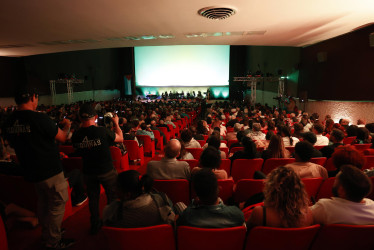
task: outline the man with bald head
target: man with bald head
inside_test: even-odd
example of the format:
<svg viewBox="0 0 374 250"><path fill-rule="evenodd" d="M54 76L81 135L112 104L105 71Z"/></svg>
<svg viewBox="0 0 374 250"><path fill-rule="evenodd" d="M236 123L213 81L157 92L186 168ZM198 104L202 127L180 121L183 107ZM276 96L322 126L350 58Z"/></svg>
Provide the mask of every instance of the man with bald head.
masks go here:
<svg viewBox="0 0 374 250"><path fill-rule="evenodd" d="M177 158L180 153L181 145L179 141L175 139L169 141L164 149L165 156L159 161L150 161L147 166L147 174L154 179L190 179L190 168L187 162L181 161L177 161L176 157Z"/></svg>

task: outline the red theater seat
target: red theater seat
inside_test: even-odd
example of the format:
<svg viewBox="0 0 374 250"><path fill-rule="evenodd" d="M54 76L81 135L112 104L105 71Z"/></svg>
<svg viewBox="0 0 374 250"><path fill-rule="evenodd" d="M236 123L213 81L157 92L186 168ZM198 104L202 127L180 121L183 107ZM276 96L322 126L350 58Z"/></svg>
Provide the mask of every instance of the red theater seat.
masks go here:
<svg viewBox="0 0 374 250"><path fill-rule="evenodd" d="M323 179L321 178L303 178L302 180L304 184L305 188L309 198L312 197L313 197L314 200L317 195L317 193L321 186Z"/></svg>
<svg viewBox="0 0 374 250"><path fill-rule="evenodd" d="M155 137L158 141L156 147L158 149L162 151L164 150L164 147L163 138L160 133L160 131L156 130L152 130L152 133L153 131Z"/></svg>
<svg viewBox="0 0 374 250"><path fill-rule="evenodd" d="M1 215L0 218L0 249L4 250L8 250L7 234L6 233L5 226L3 222Z"/></svg>
<svg viewBox="0 0 374 250"><path fill-rule="evenodd" d="M332 197L332 187L334 183L335 179L335 177L331 177L323 181L319 189L316 197L316 201L317 201L322 198L328 198Z"/></svg>
<svg viewBox="0 0 374 250"><path fill-rule="evenodd" d="M233 178L235 182L236 182L242 179L252 179L255 172L256 171L260 171L263 163L263 159L235 159L232 164L231 175Z"/></svg>
<svg viewBox="0 0 374 250"><path fill-rule="evenodd" d="M175 246L174 231L171 225L159 225L155 226L138 228L123 228L103 227L102 231L106 239L108 249L112 250L123 249L151 250L176 250Z"/></svg>
<svg viewBox="0 0 374 250"><path fill-rule="evenodd" d="M183 226L179 226L177 229L177 234L178 250L242 250L243 248L245 238L246 230L244 226L228 228L213 229L203 228L199 228Z"/></svg>
<svg viewBox="0 0 374 250"><path fill-rule="evenodd" d="M282 166L286 165L290 163L292 163L296 160L293 158L271 158L266 160L262 169L262 173L263 171L266 175L268 174L274 169L280 166Z"/></svg>
<svg viewBox="0 0 374 250"><path fill-rule="evenodd" d="M178 160L180 161L184 161L188 163L190 167L190 169L191 171L194 167L198 166L198 160L194 159L190 159L192 160Z"/></svg>
<svg viewBox="0 0 374 250"><path fill-rule="evenodd" d="M312 158L311 157L310 162L323 166L324 166L327 160L327 158L325 157L320 157L318 158Z"/></svg>
<svg viewBox="0 0 374 250"><path fill-rule="evenodd" d="M122 155L121 151L118 147L112 146L111 145L110 150L113 162L113 164L118 173L120 173L124 171L130 170L129 163L128 153L124 153L126 154Z"/></svg>
<svg viewBox="0 0 374 250"><path fill-rule="evenodd" d="M242 179L237 182L235 191L234 192L234 201L238 203L247 201L250 197L258 193L259 193L263 192L264 184L264 180L262 179Z"/></svg>
<svg viewBox="0 0 374 250"><path fill-rule="evenodd" d="M186 150L192 154L194 158L195 159L199 160L202 152L203 152L203 149L201 148L186 148Z"/></svg>
<svg viewBox="0 0 374 250"><path fill-rule="evenodd" d="M310 250L332 250L330 249L348 250L356 249L363 250L370 250L374 249L374 225L354 225L334 224L323 226L317 236Z"/></svg>
<svg viewBox="0 0 374 250"><path fill-rule="evenodd" d="M148 154L150 157L154 157L155 155L155 141L152 141L150 136L146 135L136 135L137 138L139 142L143 141L144 153L144 154Z"/></svg>
<svg viewBox="0 0 374 250"><path fill-rule="evenodd" d="M175 179L173 180L154 180L154 184L153 185L155 189L166 194L172 200L173 204L179 202L184 202L187 206L190 202L190 192L189 181L184 179Z"/></svg>
<svg viewBox="0 0 374 250"><path fill-rule="evenodd" d="M138 143L134 140L124 140L123 142L126 146L126 148L128 152L128 157L130 161L135 161L139 160L140 165L143 165L144 161L144 153L143 146L139 147Z"/></svg>
<svg viewBox="0 0 374 250"><path fill-rule="evenodd" d="M245 250L268 250L272 249L283 250L308 250L311 244L314 239L320 228L320 225L312 225L314 226L299 228L279 228L265 227L261 226L253 228L249 233L246 244ZM338 248L331 248L334 249L340 249Z"/></svg>

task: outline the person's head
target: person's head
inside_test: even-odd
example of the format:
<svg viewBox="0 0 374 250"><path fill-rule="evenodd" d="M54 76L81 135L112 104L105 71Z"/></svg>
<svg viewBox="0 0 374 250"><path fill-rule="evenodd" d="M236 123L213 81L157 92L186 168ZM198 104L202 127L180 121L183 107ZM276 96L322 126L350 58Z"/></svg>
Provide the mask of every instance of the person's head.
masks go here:
<svg viewBox="0 0 374 250"><path fill-rule="evenodd" d="M306 141L307 141L313 145L316 143L317 139L316 134L312 132L304 132L306 133L302 133L301 136L305 142Z"/></svg>
<svg viewBox="0 0 374 250"><path fill-rule="evenodd" d="M295 144L295 155L296 161L303 162L308 162L313 155L314 149L313 145L310 143L306 141L301 141Z"/></svg>
<svg viewBox="0 0 374 250"><path fill-rule="evenodd" d="M364 127L360 127L359 129L358 127L357 133L357 137L356 139L363 141L365 143L370 143L370 139L369 138L370 134L369 130Z"/></svg>
<svg viewBox="0 0 374 250"><path fill-rule="evenodd" d="M181 133L181 138L183 142L188 143L190 142L193 136L192 132L188 129L184 129Z"/></svg>
<svg viewBox="0 0 374 250"><path fill-rule="evenodd" d="M313 126L313 131L314 133L320 135L318 134L322 134L324 130L324 126L323 125L319 123L315 123Z"/></svg>
<svg viewBox="0 0 374 250"><path fill-rule="evenodd" d="M271 171L267 178L265 183L264 194L265 198L264 202L266 207L271 207L275 209L279 214L282 220L283 227L297 227L300 220L303 216L303 210L307 208L309 203L307 194L305 190L304 185L299 177L292 169L281 166Z"/></svg>
<svg viewBox="0 0 374 250"><path fill-rule="evenodd" d="M221 141L220 140L220 136L216 134L213 134L209 137L208 146L211 146L217 149L218 150L220 146Z"/></svg>
<svg viewBox="0 0 374 250"><path fill-rule="evenodd" d="M199 166L202 168L217 169L220 167L221 161L221 156L220 151L219 151L215 148L211 146L208 146L202 153L199 160Z"/></svg>
<svg viewBox="0 0 374 250"><path fill-rule="evenodd" d="M371 181L368 176L354 166L350 165L344 165L340 167L340 171L337 175L333 187L333 195L337 197L343 198L353 202L361 202L363 198L367 196L372 190L372 185Z"/></svg>
<svg viewBox="0 0 374 250"><path fill-rule="evenodd" d="M35 110L36 110L38 103L38 98L39 96L35 88L27 87L25 86L18 89L15 94L15 101L17 105L20 105L28 103L32 104L32 109Z"/></svg>
<svg viewBox="0 0 374 250"><path fill-rule="evenodd" d="M170 159L175 158L180 154L181 146L180 142L176 139L171 139L167 144L164 149L165 157Z"/></svg>
<svg viewBox="0 0 374 250"><path fill-rule="evenodd" d="M341 146L337 147L332 155L332 160L335 167L339 170L341 166L346 165L352 165L358 168L358 169L362 169L365 163L365 159L363 155L353 147L349 145L345 145L347 146Z"/></svg>
<svg viewBox="0 0 374 250"><path fill-rule="evenodd" d="M245 132L243 131L238 131L236 136L239 143L240 142L241 142L245 135L244 136Z"/></svg>
<svg viewBox="0 0 374 250"><path fill-rule="evenodd" d="M344 139L344 135L345 136L343 132L339 129L333 129L330 135L330 136L329 140L334 143L342 143Z"/></svg>
<svg viewBox="0 0 374 250"><path fill-rule="evenodd" d="M284 158L285 156L285 148L283 140L281 136L279 135L275 135L271 137L268 147L269 152L270 150L271 158Z"/></svg>
<svg viewBox="0 0 374 250"><path fill-rule="evenodd" d="M196 194L199 199L201 204L208 205L212 205L216 204L218 197L218 184L217 179L215 175L211 169L208 169L204 168L196 172L192 177L192 184L196 193Z"/></svg>
<svg viewBox="0 0 374 250"><path fill-rule="evenodd" d="M92 105L88 103L85 103L81 105L79 111L79 116L81 120L86 121L94 119L96 119L97 114L95 110L92 106Z"/></svg>
<svg viewBox="0 0 374 250"><path fill-rule="evenodd" d="M358 128L359 130L358 126L354 125L350 125L352 126L347 127L346 131L347 135L347 137L350 137L357 136L358 132Z"/></svg>
<svg viewBox="0 0 374 250"><path fill-rule="evenodd" d="M294 134L300 134L303 129L303 124L299 123L296 123L292 126L294 126Z"/></svg>
<svg viewBox="0 0 374 250"><path fill-rule="evenodd" d="M117 180L117 191L119 195L119 197L123 200L129 200L134 199L143 194L144 193L149 193L152 188L153 183L153 179L147 175L143 175L140 179L140 173L134 170L130 170L122 172L118 175Z"/></svg>
<svg viewBox="0 0 374 250"><path fill-rule="evenodd" d="M142 122L140 126L140 127L142 130L146 130L147 128L147 124L144 122Z"/></svg>
<svg viewBox="0 0 374 250"><path fill-rule="evenodd" d="M122 127L123 133L129 133L131 129L131 126L128 124L126 124Z"/></svg>
<svg viewBox="0 0 374 250"><path fill-rule="evenodd" d="M242 125L239 123L235 123L234 126L234 131L237 132L241 131Z"/></svg>
<svg viewBox="0 0 374 250"><path fill-rule="evenodd" d="M256 145L251 138L247 137L244 137L242 140L242 142L244 149L245 152L252 155L253 157L254 159L257 151L256 146Z"/></svg>
<svg viewBox="0 0 374 250"><path fill-rule="evenodd" d="M254 132L262 131L261 130L261 124L259 123L253 123L252 128Z"/></svg>
<svg viewBox="0 0 374 250"><path fill-rule="evenodd" d="M275 135L273 131L271 130L269 130L266 135L265 139L268 140L270 140L273 135Z"/></svg>

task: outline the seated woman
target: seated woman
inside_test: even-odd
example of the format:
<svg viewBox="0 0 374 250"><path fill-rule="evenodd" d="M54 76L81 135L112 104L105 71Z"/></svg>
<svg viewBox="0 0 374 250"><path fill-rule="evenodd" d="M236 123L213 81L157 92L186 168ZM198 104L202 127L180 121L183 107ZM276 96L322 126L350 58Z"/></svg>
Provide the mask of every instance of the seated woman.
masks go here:
<svg viewBox="0 0 374 250"><path fill-rule="evenodd" d="M227 172L222 169L218 169L220 168L221 160L221 156L219 151L215 148L210 146L203 151L200 157L199 163L199 167L197 167L193 168L191 175L192 173L192 175L203 168L211 169L218 179L227 179L228 177Z"/></svg>
<svg viewBox="0 0 374 250"><path fill-rule="evenodd" d="M265 160L271 158L287 158L291 157L291 153L286 149L285 148L282 137L279 135L273 135L270 140L268 148L262 152L262 154L261 158L262 158Z"/></svg>
<svg viewBox="0 0 374 250"><path fill-rule="evenodd" d="M298 141L299 143L299 139L295 138L297 137L292 137L291 134L290 128L286 126L281 126L279 130L279 132L282 137L284 144L285 147L294 146L295 146Z"/></svg>
<svg viewBox="0 0 374 250"><path fill-rule="evenodd" d="M308 205L309 205L308 195L305 190L304 185L299 177L292 169L281 166L273 170L268 176L265 183L264 194L265 198L264 202L264 206L259 206L254 208L250 218L247 222L248 227L262 226L277 227L284 227L288 228L293 227L305 227L313 224L313 217Z"/></svg>
<svg viewBox="0 0 374 250"><path fill-rule="evenodd" d="M187 148L201 148L201 147L200 143L193 138L193 136L192 132L188 129L184 129L181 133L181 139L184 143L184 146Z"/></svg>
<svg viewBox="0 0 374 250"><path fill-rule="evenodd" d="M365 159L363 155L352 146L348 145L344 145L346 146L341 146L337 147L331 157L333 163L337 170L329 171L327 176L331 177L335 177L338 173L340 171L340 167L344 165L351 165L355 166L360 169L365 165Z"/></svg>
<svg viewBox="0 0 374 250"><path fill-rule="evenodd" d="M236 159L250 159L259 158L259 156L256 148L256 144L248 137L244 137L242 140L242 142L244 149L243 151L238 151L234 153L232 157L230 157L231 162L232 162Z"/></svg>
<svg viewBox="0 0 374 250"><path fill-rule="evenodd" d="M203 147L203 149L205 149L210 146L214 147L215 148L219 151L221 155L221 159L226 159L226 153L224 151L220 151L219 148L222 147L227 147L226 144L222 143L221 144L220 136L218 132L213 132L211 136L208 138L207 142Z"/></svg>
<svg viewBox="0 0 374 250"><path fill-rule="evenodd" d="M193 160L194 158L192 154L185 149L184 142L182 140L178 139L180 141L181 147L180 153L178 157L177 158L177 159L182 160Z"/></svg>
<svg viewBox="0 0 374 250"><path fill-rule="evenodd" d="M153 181L148 175L143 175L140 179L140 173L134 170L129 170L123 172L118 175L117 185L117 189L119 200L114 201L105 207L103 213L103 219L104 225L116 227L129 228L144 227L162 224L171 223L175 217L166 219L163 214L160 213L160 207L170 207L170 202L167 196L156 193L151 193ZM173 211L170 209L170 215L174 215Z"/></svg>

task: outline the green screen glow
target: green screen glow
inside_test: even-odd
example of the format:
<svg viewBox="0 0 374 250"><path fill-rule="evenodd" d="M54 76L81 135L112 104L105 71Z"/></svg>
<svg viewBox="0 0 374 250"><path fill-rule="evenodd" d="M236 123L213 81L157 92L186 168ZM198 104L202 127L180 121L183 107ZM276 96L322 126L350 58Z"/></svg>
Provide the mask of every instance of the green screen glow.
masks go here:
<svg viewBox="0 0 374 250"><path fill-rule="evenodd" d="M227 86L229 78L229 57L230 47L227 45L179 45L177 46L155 46L135 47L135 64L136 86L143 86L158 87L161 86Z"/></svg>

